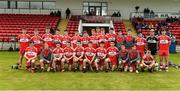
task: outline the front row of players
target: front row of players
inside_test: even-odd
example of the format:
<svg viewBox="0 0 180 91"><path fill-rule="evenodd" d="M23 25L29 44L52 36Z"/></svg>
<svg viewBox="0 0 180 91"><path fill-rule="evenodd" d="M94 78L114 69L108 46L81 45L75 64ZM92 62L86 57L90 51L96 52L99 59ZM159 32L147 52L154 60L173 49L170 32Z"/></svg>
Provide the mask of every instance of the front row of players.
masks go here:
<svg viewBox="0 0 180 91"><path fill-rule="evenodd" d="M151 72L153 71L156 66L157 66L153 57L150 52L151 51L147 51L145 55L141 58L139 54L136 49L136 46L133 46L132 50L128 51L126 50L124 45L121 46L121 50L120 52L116 46L115 47L115 42L113 41L110 42L110 46L107 50L104 46L104 42L100 42L100 47L95 50L92 46L92 42L88 42L88 47L84 49L82 46L80 41L77 42L77 47L74 49L72 48L70 43L68 41L67 46L67 47L63 49L61 48L59 43L57 44L55 49L53 50L50 49L47 43L44 44L44 48L40 54L39 53L40 60L39 62L41 71L45 71L46 66L47 67L47 71L52 71L50 70L56 71L60 71L64 72L66 68L70 71L72 70L75 71L79 70L84 72L88 71L86 70L88 69L92 71L95 70L96 72L104 70L107 72L111 70L112 71L113 71L118 68L122 71L127 71L139 73L138 72L139 69L142 69L142 71L146 68ZM33 46L33 42L31 42L29 46L29 47L26 48L25 53L26 63L26 67L29 71L34 72L35 68L35 64L36 66L37 64L36 60L38 56L37 49ZM67 64L68 66L65 65Z"/></svg>

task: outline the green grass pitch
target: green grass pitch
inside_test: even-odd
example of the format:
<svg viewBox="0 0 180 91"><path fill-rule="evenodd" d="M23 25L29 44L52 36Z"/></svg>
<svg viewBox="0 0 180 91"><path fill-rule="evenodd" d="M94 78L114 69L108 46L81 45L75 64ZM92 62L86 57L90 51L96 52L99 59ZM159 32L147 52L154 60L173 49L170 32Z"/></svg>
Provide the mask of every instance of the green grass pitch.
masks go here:
<svg viewBox="0 0 180 91"><path fill-rule="evenodd" d="M18 56L18 52L0 52L0 89L3 90L60 90L58 89L65 90L140 90L138 89L145 90L176 90L180 89L180 69L170 68L169 72L158 72L150 73L146 72L138 74L134 73L118 72L111 72L107 73L103 72L96 73L90 72L85 73L85 74L81 72L73 73L75 72L67 72L63 73L59 72L55 73L50 72L50 73L44 72L46 73L35 73L33 74L28 72L24 70L14 70L10 68L19 58ZM171 54L170 56L170 60L177 64L180 64L180 54Z"/></svg>

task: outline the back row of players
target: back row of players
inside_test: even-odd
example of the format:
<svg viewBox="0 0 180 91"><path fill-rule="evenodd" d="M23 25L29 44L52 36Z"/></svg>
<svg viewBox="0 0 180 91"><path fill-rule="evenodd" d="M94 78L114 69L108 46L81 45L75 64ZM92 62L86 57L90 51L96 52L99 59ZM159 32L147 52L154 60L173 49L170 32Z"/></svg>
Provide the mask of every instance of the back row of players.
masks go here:
<svg viewBox="0 0 180 91"><path fill-rule="evenodd" d="M124 71L137 72L140 67L142 69L147 68L151 72L156 65L155 57L157 50L159 51L160 61L160 70L164 69L168 72L168 58L169 52L170 38L166 34L166 30L161 30L161 35L157 37L154 34L154 30L150 30L150 35L147 39L143 38L140 33L136 39L131 35L132 31L127 29L127 35L123 36L121 31L115 34L113 29L109 29L109 33L105 33L105 28L100 28L92 29L90 37L87 32L83 32L83 36L79 36L78 32L75 33L75 36L71 37L69 36L67 31L64 32L64 35L59 35L59 31L56 31L56 36L49 33L50 29L47 27L46 32L42 37L38 35L38 31L36 28L34 31L34 36L30 37L26 32L27 31L24 27L22 30L22 34L18 36L19 43L20 49L20 58L19 65L21 68L23 57L27 58L26 59L26 66L29 71L34 72L35 61L39 55L40 61L41 70L45 70L45 65L48 64L47 72L51 70L57 71L58 70L65 71L65 64L68 64L68 70L82 70L86 73L87 67L91 70L95 70L93 68L97 71L105 69L107 73L109 70L113 71L117 68L123 69ZM162 62L164 57L165 63ZM145 53L146 50L146 55Z"/></svg>

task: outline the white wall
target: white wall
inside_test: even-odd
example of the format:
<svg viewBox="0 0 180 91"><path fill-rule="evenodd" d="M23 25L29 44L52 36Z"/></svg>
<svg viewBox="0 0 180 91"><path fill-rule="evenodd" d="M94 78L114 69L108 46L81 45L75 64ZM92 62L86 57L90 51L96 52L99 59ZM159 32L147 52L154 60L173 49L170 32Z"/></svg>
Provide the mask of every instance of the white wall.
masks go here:
<svg viewBox="0 0 180 91"><path fill-rule="evenodd" d="M140 11L143 11L143 9L148 7L148 8L152 9L156 12L179 12L180 10L180 0L56 0L56 8L61 9L62 11L63 16L64 14L64 13L66 9L66 8L70 8L72 10L72 14L80 14L82 13L81 9L82 11L82 5L83 1L87 1L102 2L108 2L108 9L111 10L120 10L121 13L123 18L129 19L130 12L135 12L134 7L138 5L140 6Z"/></svg>

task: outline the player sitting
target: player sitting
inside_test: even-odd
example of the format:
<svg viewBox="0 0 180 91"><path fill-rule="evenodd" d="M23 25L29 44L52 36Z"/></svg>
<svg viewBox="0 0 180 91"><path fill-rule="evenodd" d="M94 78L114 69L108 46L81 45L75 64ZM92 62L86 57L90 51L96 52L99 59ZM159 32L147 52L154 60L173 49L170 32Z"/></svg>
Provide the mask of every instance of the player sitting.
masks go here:
<svg viewBox="0 0 180 91"><path fill-rule="evenodd" d="M25 55L24 55L26 59L26 66L27 70L28 70L33 73L34 73L35 66L35 62L37 55L37 48L33 46L33 42L30 42L29 48L28 46L25 50Z"/></svg>
<svg viewBox="0 0 180 91"><path fill-rule="evenodd" d="M99 67L102 71L103 69L104 62L107 54L107 52L104 46L104 42L101 42L100 45L101 46L97 49L96 50L97 55L95 61L96 70L98 73L99 69Z"/></svg>
<svg viewBox="0 0 180 91"><path fill-rule="evenodd" d="M129 54L129 52L125 49L125 45L121 45L121 50L119 54L119 59L118 57L119 61L119 66L121 67L119 67L121 71L124 69L124 71L128 70L123 68L128 64Z"/></svg>
<svg viewBox="0 0 180 91"><path fill-rule="evenodd" d="M40 55L40 60L41 70L44 71L45 67L44 69L45 64L48 64L48 68L47 71L50 71L51 67L52 60L53 56L52 51L49 47L49 46L46 42L44 45L44 49L42 51Z"/></svg>
<svg viewBox="0 0 180 91"><path fill-rule="evenodd" d="M114 71L116 65L117 59L118 58L117 55L119 51L117 47L115 47L115 43L116 42L112 41L110 42L110 46L107 50L107 59L105 60L106 72L108 72L109 68L109 63L111 63L111 70Z"/></svg>
<svg viewBox="0 0 180 91"><path fill-rule="evenodd" d="M63 50L64 49L60 48L60 43L58 43L57 42L56 47L53 51L53 61L52 66L55 72L56 72L56 69L60 69L60 67L56 67L58 66L57 63L57 62L60 63L60 62L63 57Z"/></svg>
<svg viewBox="0 0 180 91"><path fill-rule="evenodd" d="M87 68L86 64L89 64L91 71L93 71L92 66L93 65L96 54L96 50L92 47L92 42L90 42L89 41L88 46L89 47L85 48L85 58L83 62L83 73L87 72L86 71L86 66Z"/></svg>
<svg viewBox="0 0 180 91"><path fill-rule="evenodd" d="M80 66L79 70L80 69L81 71L83 67L83 63L84 51L84 47L83 49L82 45L80 41L77 41L76 45L77 43L77 46L74 51L75 51L74 58L73 60L74 64L73 62L75 70L73 71L76 71L78 66L78 62Z"/></svg>
<svg viewBox="0 0 180 91"><path fill-rule="evenodd" d="M129 60L128 65L125 66L125 71L127 71L129 67L129 71L131 72L136 71L136 73L139 73L137 69L138 69L138 66L140 62L140 55L138 51L136 50L136 46L133 46L131 51L129 53Z"/></svg>
<svg viewBox="0 0 180 91"><path fill-rule="evenodd" d="M73 60L74 52L73 48L71 46L70 42L65 43L68 45L66 46L68 47L64 48L64 57L61 62L62 70L63 73L65 70L65 69L64 67L66 62L68 65L68 70L71 71L72 69Z"/></svg>
<svg viewBox="0 0 180 91"><path fill-rule="evenodd" d="M146 67L150 73L151 72L152 72L155 67L155 61L149 50L147 50L145 55L143 56L142 61L140 65L140 66L142 70L143 72Z"/></svg>

